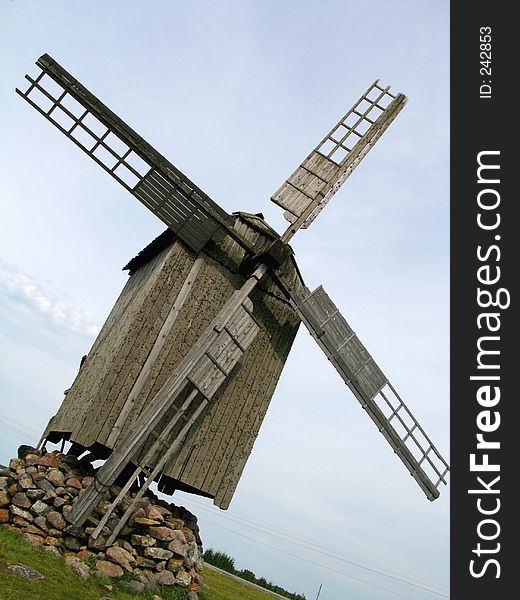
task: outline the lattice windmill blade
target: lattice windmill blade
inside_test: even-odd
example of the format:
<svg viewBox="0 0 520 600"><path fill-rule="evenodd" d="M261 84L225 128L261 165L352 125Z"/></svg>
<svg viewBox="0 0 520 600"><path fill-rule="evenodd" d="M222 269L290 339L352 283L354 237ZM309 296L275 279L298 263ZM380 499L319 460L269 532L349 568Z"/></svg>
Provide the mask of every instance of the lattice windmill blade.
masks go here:
<svg viewBox="0 0 520 600"><path fill-rule="evenodd" d="M325 291L321 285L312 292L305 287L299 292L294 291L282 281L294 308L313 337L380 431L429 499L434 501L439 495L439 485L446 482L449 466L394 388Z"/></svg>
<svg viewBox="0 0 520 600"><path fill-rule="evenodd" d="M287 180L282 185L271 198L273 202L285 209L284 217L293 225L292 231L308 227L377 141L399 113L407 102L406 96L401 93L395 95L389 92L390 86L382 87L377 79L366 91L346 114L332 129Z"/></svg>
<svg viewBox="0 0 520 600"><path fill-rule="evenodd" d="M245 248L250 250L250 245L233 227L233 218L216 203L107 107L46 53L35 64L42 70L36 78L25 75L30 84L26 91L15 90L31 105L85 152L172 230L195 251L200 250L219 228L224 228L228 234Z"/></svg>

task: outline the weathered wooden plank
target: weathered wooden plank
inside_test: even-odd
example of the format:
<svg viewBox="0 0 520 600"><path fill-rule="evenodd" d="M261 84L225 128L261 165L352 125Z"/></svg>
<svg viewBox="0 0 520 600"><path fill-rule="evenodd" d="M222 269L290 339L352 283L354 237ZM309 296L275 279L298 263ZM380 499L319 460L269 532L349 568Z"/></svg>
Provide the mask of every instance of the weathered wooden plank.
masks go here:
<svg viewBox="0 0 520 600"><path fill-rule="evenodd" d="M244 356L239 369L223 389L217 401L198 432L195 442L196 447L191 459L191 469L185 472L184 477L190 484L211 494L215 494L215 490L210 483L204 484L210 472L212 478L219 467L221 457L232 433L235 422L251 395L251 389L254 380L261 379L263 359L268 353L269 347L269 341L263 325L261 331L251 348L251 352L247 352ZM251 370L253 363L255 368Z"/></svg>
<svg viewBox="0 0 520 600"><path fill-rule="evenodd" d="M101 427L100 441L106 444L120 413L128 399L131 392L148 357L151 353L176 296L181 288L194 260L193 253L184 244L176 243L170 249L169 260L163 268L161 276L157 281L153 293L142 306L142 311L134 321L132 336L117 358L118 362L114 364L114 368L118 369L117 382L110 392L112 406L109 422ZM139 395L133 396L126 411L126 416L131 415L133 406ZM126 424L124 419L120 419L118 425L120 435Z"/></svg>
<svg viewBox="0 0 520 600"><path fill-rule="evenodd" d="M253 296L256 309L255 314L262 325L262 331L251 348L251 352L244 355L240 371L224 390L213 415L205 421L209 424L199 432L197 441L198 447L192 458L194 465L193 470L185 475L191 484L211 494L217 494L220 480L225 472L227 461L236 453L240 453L245 442L240 434L245 430L256 437L256 432L251 429L251 423L255 421L255 415L265 405L266 410L271 397L266 382L270 380L269 366L278 360L275 350L276 341L283 324L272 316L279 301L254 292ZM270 311L263 305L267 301L270 305ZM298 321L296 318L293 331L294 336ZM282 364L277 374L279 376Z"/></svg>
<svg viewBox="0 0 520 600"><path fill-rule="evenodd" d="M242 444L239 451L233 453L226 467L224 475L219 482L218 489L215 495L214 503L224 509L227 509L235 491L248 458L251 452L262 422L270 402L263 402L260 406L251 425L250 431L245 433ZM275 350L275 356L280 360L283 365L290 350L294 337L293 328L288 324L279 330L279 335L274 346ZM281 372L279 366L272 365L274 368L270 369L270 376L268 381L266 381L266 392L267 397L271 398L278 382Z"/></svg>
<svg viewBox="0 0 520 600"><path fill-rule="evenodd" d="M114 385L118 379L120 371L124 367L126 358L135 344L138 334L147 321L147 316L153 305L157 296L160 292L159 282L161 278L162 269L167 261L169 254L166 250L160 254L160 260L156 262L154 269L145 283L140 302L133 305L125 321L125 326L121 336L117 339L112 339L112 344L107 347L105 352L107 368L105 377L97 384L94 392L98 398L86 415L81 426L82 437L85 445L89 446L96 441L99 432L112 408L111 403L106 401Z"/></svg>
<svg viewBox="0 0 520 600"><path fill-rule="evenodd" d="M259 328L248 311L241 306L237 310L230 322L218 335L214 342L209 346L205 354L194 367L187 377L209 401L223 382L230 374L238 360L254 340ZM235 330L235 335L230 335L229 329Z"/></svg>
<svg viewBox="0 0 520 600"><path fill-rule="evenodd" d="M324 189L327 184L323 181L303 168L301 166L287 182L293 186L309 198L315 199L320 192Z"/></svg>
<svg viewBox="0 0 520 600"><path fill-rule="evenodd" d="M215 431L220 429L221 433L227 426L226 420L220 425L220 419L225 410L228 403L240 404L243 392L235 393L238 382L242 382L243 372L242 368L236 368L233 374L233 378L228 380L223 386L211 407L204 421L198 429L196 438L193 442L194 446L190 451L190 464L185 466L183 473L183 479L191 485L197 485L197 481L194 478L200 466L200 458L205 451L213 442L214 435ZM214 448L213 446L210 455L212 457ZM256 341L252 343L255 348ZM246 356L250 353L246 351ZM263 331L260 331L260 337Z"/></svg>
<svg viewBox="0 0 520 600"><path fill-rule="evenodd" d="M266 389L266 379L269 375L268 366L273 358L270 351L271 345L276 340L276 334L273 340L264 335L264 345L255 348L256 352L248 356L242 367L241 374L240 389L241 402L236 404L232 402L233 396L237 393L237 389L230 390L229 399L221 412L219 427L214 429L210 453L206 453L204 460L198 457L200 464L196 482L200 488L214 495L218 494L219 482L224 475L229 458L242 450L241 445L240 430L249 425L254 418L254 409L255 403L262 403Z"/></svg>
<svg viewBox="0 0 520 600"><path fill-rule="evenodd" d="M329 182L333 180L338 171L339 168L336 163L315 151L314 150L311 154L302 164L304 168L312 173L317 177L319 177L322 181Z"/></svg>
<svg viewBox="0 0 520 600"><path fill-rule="evenodd" d="M174 299L167 317L163 324L151 351L139 371L138 376L134 382L122 408L121 408L106 442L109 447L113 447L118 438L124 423L127 419L134 403L143 389L145 382L148 378L152 370L153 366L157 360L184 304L188 298L194 282L198 275L204 260L204 256L198 256L193 263L187 277L184 282L178 294Z"/></svg>
<svg viewBox="0 0 520 600"><path fill-rule="evenodd" d="M202 275L210 276L216 279L211 286L204 286L203 281L207 281L206 277L202 277L199 290L198 302L194 312L189 313L194 322L197 326L210 316L222 300L227 294L231 295L232 291L239 285L243 278L236 275L232 275L226 270L212 260L208 260L208 271ZM183 446L174 464L168 468L168 472L173 477L179 478L187 459L193 452L192 442L193 436L191 436ZM185 337L193 335L192 327L186 333L183 339L183 343ZM204 427L208 417L205 417L202 427ZM220 405L220 394L217 401ZM181 476L185 481L185 474ZM190 343L189 339L186 340Z"/></svg>
<svg viewBox="0 0 520 600"><path fill-rule="evenodd" d="M144 408L161 388L168 377L174 370L218 312L235 289L235 284L229 280L232 276L209 257L205 257L205 261L193 285L190 296L192 300L181 308L172 336L164 345L150 376L141 393L137 399L129 416L129 423L134 422ZM125 424L122 434L128 429Z"/></svg>
<svg viewBox="0 0 520 600"><path fill-rule="evenodd" d="M193 264L193 253L183 244L176 242L169 250L168 258L163 267L160 278L156 281L154 294L150 298L151 304L143 304L144 319L133 323L132 334L124 351L126 355L122 354L118 358L118 363L114 364L114 369L118 368L117 376L113 386L107 394L107 402L110 406L110 412L98 434L98 440L109 447L113 447L135 400L136 393L130 395L139 377L141 383L146 376L143 370L152 353L170 309L183 284L185 278Z"/></svg>
<svg viewBox="0 0 520 600"><path fill-rule="evenodd" d="M135 297L138 293L146 272L151 269L151 265L147 264L147 270L143 269L143 273L134 279L130 278L127 282L115 305L112 309L108 318L97 337L92 348L89 353L90 357L76 377L58 412L52 420L52 426L54 431L72 431L72 424L70 418L70 412L77 412L76 404L77 398L77 394L76 390L81 389L91 370L92 363L95 359L97 353L97 349L103 344L104 340L112 334L127 306L132 303ZM86 410L86 402L80 406Z"/></svg>
<svg viewBox="0 0 520 600"><path fill-rule="evenodd" d="M122 343L129 326L127 319L123 317L127 310L132 311L139 300L146 292L145 282L153 271L157 269L157 261L161 261L161 256L157 256L155 260L150 262L139 276L134 275L127 281L128 293L124 295L124 301L115 305L109 319L95 342L87 360L67 395L58 413L57 418L53 420L52 427L65 427L66 432L72 430L71 438L81 444L86 445L87 440L81 427L84 417L99 401L98 391L102 380L106 377L111 367L111 361L106 357L110 349L116 347L118 343ZM109 344L104 342L109 339Z"/></svg>

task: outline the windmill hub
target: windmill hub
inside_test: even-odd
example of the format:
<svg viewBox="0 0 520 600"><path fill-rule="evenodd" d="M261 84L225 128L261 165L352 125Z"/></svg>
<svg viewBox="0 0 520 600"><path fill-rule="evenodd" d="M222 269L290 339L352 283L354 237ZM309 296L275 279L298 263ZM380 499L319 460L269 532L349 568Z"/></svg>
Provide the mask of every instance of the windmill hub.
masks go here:
<svg viewBox="0 0 520 600"><path fill-rule="evenodd" d="M240 266L240 273L247 277L251 276L257 267L263 263L272 271L276 271L286 264L292 259L294 253L291 247L279 238L275 238L264 250L257 252L254 256L244 258Z"/></svg>

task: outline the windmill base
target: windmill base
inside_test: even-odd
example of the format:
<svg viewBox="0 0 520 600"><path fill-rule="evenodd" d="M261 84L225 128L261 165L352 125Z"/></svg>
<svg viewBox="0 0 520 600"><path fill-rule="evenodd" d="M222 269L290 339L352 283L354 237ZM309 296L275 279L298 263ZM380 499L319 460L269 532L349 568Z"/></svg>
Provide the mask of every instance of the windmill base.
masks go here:
<svg viewBox="0 0 520 600"><path fill-rule="evenodd" d="M94 572L117 579L130 572L133 576L131 587L136 591L151 590L155 585L180 586L190 591L190 597L194 600L203 582L202 544L196 517L186 509L160 499L150 492L139 501L135 511L112 545L107 547L106 542L113 528L135 494L130 490L113 512L100 536L94 539L91 534L120 489L113 485L83 527L73 527L67 523L66 517L81 494L95 476L95 470L88 460L80 460L72 453L65 454L55 451L49 453L26 446L20 446L17 458L11 459L9 467L0 467L0 522L20 530L31 544L47 549L57 555L64 555L67 563L78 575L87 576Z"/></svg>

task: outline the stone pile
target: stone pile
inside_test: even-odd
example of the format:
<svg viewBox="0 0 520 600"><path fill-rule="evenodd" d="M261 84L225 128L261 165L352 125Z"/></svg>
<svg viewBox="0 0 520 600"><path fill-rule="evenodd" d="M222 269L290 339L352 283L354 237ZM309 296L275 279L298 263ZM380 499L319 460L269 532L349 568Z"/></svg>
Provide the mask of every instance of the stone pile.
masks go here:
<svg viewBox="0 0 520 600"><path fill-rule="evenodd" d="M97 524L121 489L112 485L106 497L81 528L68 524L66 517L82 492L94 478L95 472L90 463L56 451L49 453L21 445L17 458L11 460L8 468L0 468L0 522L19 529L33 545L40 546L57 555L64 555L67 563L80 576L87 577L94 573L118 579L123 578L125 585L136 592L149 591L156 585L179 586L188 589L188 598L195 599L202 584L202 546L196 517L184 508L169 504L150 492L138 501L133 513L115 541L110 547L105 546L111 530L131 502L133 494L129 492L112 513L101 535L96 540L91 536Z"/></svg>

